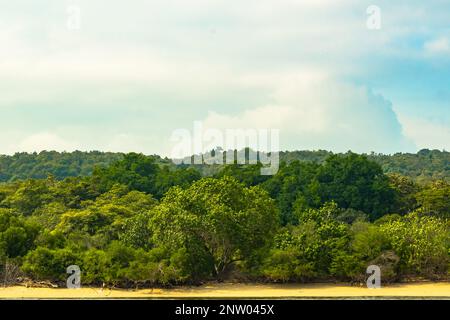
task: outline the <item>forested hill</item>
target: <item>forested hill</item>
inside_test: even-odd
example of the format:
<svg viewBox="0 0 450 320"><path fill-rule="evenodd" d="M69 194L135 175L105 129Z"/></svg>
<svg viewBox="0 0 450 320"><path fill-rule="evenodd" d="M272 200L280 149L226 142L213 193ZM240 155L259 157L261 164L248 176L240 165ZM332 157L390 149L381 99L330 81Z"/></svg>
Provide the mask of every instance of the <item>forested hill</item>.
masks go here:
<svg viewBox="0 0 450 320"><path fill-rule="evenodd" d="M118 160L122 159L123 154L119 153L113 153L109 152L105 153L96 151L90 152L85 152L77 151L68 153L64 152L46 151L38 153L17 153L12 156L0 155L0 181L3 182L28 179L31 178L36 179L47 178L48 175L53 175L56 179L61 180L68 177L79 176L86 176L92 174L94 166L106 166Z"/></svg>
<svg viewBox="0 0 450 320"><path fill-rule="evenodd" d="M398 153L391 155L377 154L373 153L368 155L369 159L379 163L382 167L385 173L398 173L411 178L418 182L425 182L440 179L450 181L450 152L437 150L423 149L416 153ZM334 153L320 150L318 151L303 151L283 152L279 155L282 161L290 162L294 160L307 161L311 161L321 163L329 156Z"/></svg>
<svg viewBox="0 0 450 320"><path fill-rule="evenodd" d="M380 155L369 156L369 160L372 158L381 165L383 169L386 173L395 172L414 178L416 181L420 182L439 179L450 181L450 152L444 151L423 149L416 154L396 154L392 156Z"/></svg>
<svg viewBox="0 0 450 320"><path fill-rule="evenodd" d="M181 165L177 167L168 159L140 154L64 153L25 154L2 158L6 164L9 159L10 179L26 176L27 170L37 176L52 171L56 174L93 174L87 177L32 179L0 183L0 283L15 284L18 280L47 281L66 284L67 266L78 265L82 271L83 286L145 287L192 284L226 280L276 282L337 281L365 282L367 266L379 265L385 282L411 279L450 280L450 183L439 180L419 184L400 174L384 174L381 165L355 153L335 155L320 151L283 154L285 161L274 176L261 175L261 164L247 165ZM404 170L414 158L423 172L433 169L434 158L448 153L422 153L406 157L397 164L394 157L369 155ZM444 168L438 168L440 172L448 172L448 159ZM215 171L211 177L202 177L201 172L210 174ZM10 160L21 158L20 164ZM297 157L306 161L292 161ZM113 157L123 157L115 162Z"/></svg>
<svg viewBox="0 0 450 320"><path fill-rule="evenodd" d="M17 153L12 156L0 155L0 182L20 180L31 178L40 179L52 175L59 180L74 176L87 176L91 174L95 166L105 167L118 160L123 158L123 153L101 152L96 151L88 152L66 152L45 151L38 153ZM396 172L412 178L418 182L425 182L438 179L450 181L450 152L424 149L415 154L409 153L397 153L392 155L374 154L369 154L368 158L380 164L386 173ZM290 162L297 160L321 163L333 153L328 151L321 150L317 151L301 151L281 152L280 157L281 161ZM170 164L169 159L163 159L158 156L153 156L158 163ZM203 167L202 172L214 173L215 169Z"/></svg>

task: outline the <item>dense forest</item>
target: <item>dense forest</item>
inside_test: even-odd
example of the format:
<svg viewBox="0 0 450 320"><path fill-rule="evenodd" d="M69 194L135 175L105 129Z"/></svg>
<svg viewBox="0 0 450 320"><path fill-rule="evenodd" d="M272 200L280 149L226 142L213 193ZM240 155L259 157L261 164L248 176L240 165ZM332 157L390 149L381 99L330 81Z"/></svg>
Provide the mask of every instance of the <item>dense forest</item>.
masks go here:
<svg viewBox="0 0 450 320"><path fill-rule="evenodd" d="M273 176L260 176L260 165L225 165L205 176L202 166L176 166L167 159L134 153L122 154L92 152L21 154L0 157L0 175L3 181L0 185L0 273L5 282L27 279L63 282L67 278L66 269L69 265L80 265L82 285L147 286L198 283L211 280L272 281L276 282L338 280L359 282L365 280L367 265L378 264L382 271L382 281L398 281L410 278L450 279L450 209L449 152L423 150L416 154L375 155L335 154L324 151L282 153L280 170Z"/></svg>
<svg viewBox="0 0 450 320"><path fill-rule="evenodd" d="M17 153L11 156L0 155L0 182L9 182L26 179L43 179L51 175L59 181L68 177L85 176L91 175L95 167L103 167L108 166L114 162L123 158L124 154L98 151L86 152L77 151L69 153L65 152L45 151L38 153ZM391 155L378 154L374 153L367 155L369 159L380 164L385 173L399 173L419 183L425 183L439 179L450 182L450 152L424 149L415 154L409 153L398 153ZM334 153L327 151L319 150L317 151L290 151L280 152L280 161L288 163L294 161L322 163ZM211 176L222 170L222 166L194 165L204 176ZM152 156L158 164L170 166L174 164L168 159L153 155ZM344 157L344 154L337 154Z"/></svg>
<svg viewBox="0 0 450 320"><path fill-rule="evenodd" d="M27 179L42 179L52 175L59 180L69 177L80 176L86 176L91 175L95 166L108 166L113 162L121 159L123 155L119 153L87 152L76 151L71 153L50 151L44 151L39 153L17 153L11 156L4 155L0 155L0 181L4 182Z"/></svg>

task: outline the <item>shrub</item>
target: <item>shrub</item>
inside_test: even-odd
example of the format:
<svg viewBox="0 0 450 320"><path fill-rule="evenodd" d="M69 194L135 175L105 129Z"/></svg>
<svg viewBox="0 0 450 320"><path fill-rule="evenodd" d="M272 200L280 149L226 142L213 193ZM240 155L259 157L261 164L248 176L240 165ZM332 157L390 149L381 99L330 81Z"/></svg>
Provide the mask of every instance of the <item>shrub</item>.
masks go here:
<svg viewBox="0 0 450 320"><path fill-rule="evenodd" d="M66 272L68 266L73 265L80 265L81 259L75 253L68 249L59 249L53 250L43 247L38 247L26 255L22 267L22 271L36 279L41 280L60 281L64 281L68 276Z"/></svg>
<svg viewBox="0 0 450 320"><path fill-rule="evenodd" d="M444 275L448 272L448 266L450 259L448 252L450 245L450 238L449 225L442 220L434 217L422 217L414 213L406 215L404 219L390 222L380 226L381 230L389 240L393 249L400 259L399 266L401 274L417 274L429 278L433 278Z"/></svg>

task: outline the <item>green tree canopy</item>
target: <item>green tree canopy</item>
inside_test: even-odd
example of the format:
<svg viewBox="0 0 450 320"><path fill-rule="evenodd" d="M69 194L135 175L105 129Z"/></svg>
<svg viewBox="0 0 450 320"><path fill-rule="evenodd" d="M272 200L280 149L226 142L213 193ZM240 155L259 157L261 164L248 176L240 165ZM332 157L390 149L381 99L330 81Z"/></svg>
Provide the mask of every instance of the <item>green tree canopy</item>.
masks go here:
<svg viewBox="0 0 450 320"><path fill-rule="evenodd" d="M265 246L270 242L271 236L276 230L277 220L277 211L273 201L264 190L258 187L247 188L231 177L224 177L220 179L205 178L194 183L186 190L176 187L171 189L155 209L155 215L152 222L155 229L155 235L159 242L172 245L176 247L185 247L189 250L191 245L195 245L195 250L201 250L212 259L214 266L214 273L219 275L233 262L248 259L254 250Z"/></svg>

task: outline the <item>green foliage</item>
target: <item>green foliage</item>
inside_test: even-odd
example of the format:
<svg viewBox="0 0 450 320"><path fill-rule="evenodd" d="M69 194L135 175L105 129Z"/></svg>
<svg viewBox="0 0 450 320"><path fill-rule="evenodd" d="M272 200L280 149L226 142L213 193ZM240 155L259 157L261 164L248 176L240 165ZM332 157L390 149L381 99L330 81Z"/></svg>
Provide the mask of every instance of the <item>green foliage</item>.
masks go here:
<svg viewBox="0 0 450 320"><path fill-rule="evenodd" d="M349 232L350 240L348 248L344 251L339 252L333 259L332 265L330 269L331 274L343 279L351 279L357 281L361 281L364 279L367 266L374 264L380 266L383 276L383 281L388 281L396 277L396 270L391 270L390 266L382 261L378 261L388 253L391 248L391 244L384 234L380 232L379 227L370 224L366 222L358 221L351 226ZM388 266L390 274L386 274Z"/></svg>
<svg viewBox="0 0 450 320"><path fill-rule="evenodd" d="M53 175L56 179L61 180L68 177L83 176L87 176L91 174L95 166L106 166L122 158L122 154L118 153L104 153L95 151L91 152L83 152L77 151L70 153L65 152L61 153L53 151L42 151L44 152L30 154L26 153L17 153L12 156L0 155L0 182L13 181L27 179L45 179L49 175Z"/></svg>
<svg viewBox="0 0 450 320"><path fill-rule="evenodd" d="M433 215L449 219L450 217L450 184L443 181L437 181L432 183L423 188L423 190L417 194L417 200L420 206L420 212Z"/></svg>
<svg viewBox="0 0 450 320"><path fill-rule="evenodd" d="M200 180L201 176L200 172L193 168L189 168L181 167L175 170L171 170L168 166L163 166L156 176L156 184L157 190L154 196L159 199L162 198L169 189L174 186L178 186L184 188L188 187L195 181Z"/></svg>
<svg viewBox="0 0 450 320"><path fill-rule="evenodd" d="M68 266L73 265L79 265L80 261L76 254L69 249L64 248L62 249L54 249L54 250L43 247L39 247L34 250L29 252L26 256L22 268L23 271L34 278L40 280L47 280L64 281L67 277L66 271Z"/></svg>
<svg viewBox="0 0 450 320"><path fill-rule="evenodd" d="M196 251L202 252L214 262L214 273L220 275L234 261L245 260L251 255L253 250L263 247L269 242L277 224L277 212L273 202L265 191L257 187L247 188L231 177L224 177L220 179L206 178L194 183L186 191L178 187L170 189L160 204L155 209L155 215L152 221L157 241L176 247L196 247Z"/></svg>
<svg viewBox="0 0 450 320"><path fill-rule="evenodd" d="M0 182L8 182L27 179L43 179L50 175L54 176L57 180L62 180L68 177L79 177L90 176L96 167L107 167L114 162L124 159L122 153L83 152L77 151L71 153L50 151L44 151L40 153L17 153L12 156L0 155ZM399 173L421 184L440 179L450 183L450 172L449 168L450 158L450 152L424 149L415 154L407 153L397 153L392 155L372 154L368 155L369 160L379 163L385 173ZM316 163L321 164L333 153L324 150L316 151L292 151L280 152L280 160L288 164L295 161ZM214 175L222 170L222 166L204 165L194 165L204 175ZM155 156L156 162L162 165L171 165L170 160ZM247 179L241 179L240 174L236 178L247 184ZM226 175L234 176L230 171Z"/></svg>
<svg viewBox="0 0 450 320"><path fill-rule="evenodd" d="M212 279L225 279L236 274L272 281L348 280L364 282L367 265L380 265L384 281L396 281L410 276L432 279L447 279L450 274L450 187L445 178L428 183L418 182L403 175L391 173L387 176L375 161L390 159L380 155L360 156L355 154L333 155L325 151L282 153L286 160L274 176L260 176L260 165L229 165L217 170L213 165L209 169L215 178L202 178L196 167L185 165L177 167L166 159L138 154L122 155L108 167L102 165L108 158L106 154L63 153L19 154L12 157L0 157L0 178L13 181L0 184L0 273L6 264L18 265L25 274L33 279L65 282L67 266L74 264L81 266L83 285L146 286L197 283ZM445 165L446 152L421 151L412 161L409 155L395 154L391 159L407 158L404 168L424 169L424 159L430 162L434 170L439 170L438 164ZM76 157L93 156L84 162L79 158L75 168L93 168L95 157L104 157L92 176L61 178L76 172L59 171L51 166L64 158L68 167L75 166L69 155ZM26 174L57 173L53 176L42 175L40 179L18 180L7 173L19 168ZM40 162L47 163L45 171Z"/></svg>
<svg viewBox="0 0 450 320"><path fill-rule="evenodd" d="M98 168L94 171L93 178L95 182L103 191L110 190L114 185L119 184L127 186L129 190L135 190L152 194L157 198L161 198L170 187L175 186L186 187L194 181L200 179L200 174L194 168L182 168L175 170L170 170L168 166L160 167L157 162L158 158L146 156L142 154L130 153L124 156L123 160L114 163L110 166L106 168Z"/></svg>
<svg viewBox="0 0 450 320"><path fill-rule="evenodd" d="M337 208L336 203L330 203L319 209L309 209L299 216L299 224L285 229L275 237L275 249L270 254L262 268L262 274L272 279L284 281L293 280L304 280L314 277L325 277L330 274L334 256L338 255L346 249L349 241L348 226L345 224L332 219L332 217Z"/></svg>
<svg viewBox="0 0 450 320"><path fill-rule="evenodd" d="M84 208L77 210L71 209L61 215L60 222L56 225L55 230L67 235L78 235L81 246L104 245L113 240L117 240L121 236L125 239L125 243L131 244L134 242L144 243L149 241L149 238L145 239L145 231L133 229L133 224L140 216L144 215L156 205L156 201L149 195L136 191L128 192L125 186L115 185L111 190L99 196L95 202L85 202ZM141 232L131 235L129 232L139 231Z"/></svg>
<svg viewBox="0 0 450 320"><path fill-rule="evenodd" d="M119 184L127 186L131 190L136 190L153 194L156 194L156 175L159 168L154 159L151 157L144 156L143 154L129 153L120 161L114 163L106 168L96 168L94 171L93 177L102 190L110 190L114 185Z"/></svg>
<svg viewBox="0 0 450 320"><path fill-rule="evenodd" d="M373 220L392 210L396 191L391 186L388 179L383 173L381 167L377 164L368 160L365 156L350 153L344 156L331 155L322 165L313 163L295 161L287 165L283 165L275 176L262 184L276 200L281 213L281 221L283 225L296 222L294 211L302 211L309 208L318 208L326 202L333 201L337 203L340 208L353 210L365 213Z"/></svg>
<svg viewBox="0 0 450 320"><path fill-rule="evenodd" d="M431 278L447 272L450 261L449 251L450 243L450 238L449 223L444 223L436 217L422 217L417 214L413 213L400 220L394 221L384 224L379 227L381 232L388 238L393 249L400 259L399 267L402 274L417 274Z"/></svg>
<svg viewBox="0 0 450 320"><path fill-rule="evenodd" d="M152 234L149 224L151 217L148 213L139 213L127 219L126 219L119 233L118 237L121 242L129 246L136 248L142 248L147 249L151 248L152 244L151 240Z"/></svg>
<svg viewBox="0 0 450 320"><path fill-rule="evenodd" d="M28 180L21 184L15 191L15 192L6 197L2 202L2 206L8 207L24 214L25 215L31 215L35 209L40 207L47 203L49 203L52 199L50 192L48 180Z"/></svg>
<svg viewBox="0 0 450 320"><path fill-rule="evenodd" d="M372 263L381 267L384 281L394 281L403 276L418 275L431 279L445 276L448 270L450 259L449 253L450 239L449 225L434 217L421 217L417 214L413 213L404 217L392 216L388 219L379 220L376 225L360 222L354 224L351 230L352 238L350 250L335 260L332 270L333 274L343 277L361 280L364 276L365 268Z"/></svg>
<svg viewBox="0 0 450 320"><path fill-rule="evenodd" d="M415 154L407 153L398 153L391 155L373 154L369 156L370 159L380 164L382 167L385 173L398 173L404 176L406 176L421 184L430 182L436 180L444 180L450 183L450 172L449 168L450 162L450 152L446 151L423 149Z"/></svg>
<svg viewBox="0 0 450 320"><path fill-rule="evenodd" d="M225 165L223 169L215 175L216 178L220 178L226 176L233 177L248 187L257 185L261 184L270 179L270 176L265 175L261 175L261 171L262 165L259 163L255 165L241 165L237 164Z"/></svg>
<svg viewBox="0 0 450 320"><path fill-rule="evenodd" d="M405 214L411 212L418 207L416 195L420 189L418 185L411 179L396 173L392 173L388 175L390 182L391 187L394 189L395 193L394 205L395 211L401 214Z"/></svg>
<svg viewBox="0 0 450 320"><path fill-rule="evenodd" d="M319 168L317 179L319 183L318 192L322 202L330 201L334 201L342 208L350 208L362 211L368 213L371 219L375 219L391 211L395 195L394 191L391 187L388 179L383 173L381 167L377 164L368 160L365 156L351 153L345 157L331 156L326 160L324 165Z"/></svg>
<svg viewBox="0 0 450 320"><path fill-rule="evenodd" d="M10 210L0 209L0 250L6 257L13 258L25 255L34 245L34 241L38 234L39 230L38 226L27 221Z"/></svg>
<svg viewBox="0 0 450 320"><path fill-rule="evenodd" d="M87 284L96 284L123 285L132 284L136 286L141 285L153 285L157 284L162 285L174 284L178 282L185 282L193 275L180 268L178 260L181 256L177 254L170 257L164 248L156 248L149 251L129 247L119 242L112 242L105 250L91 249L86 252L81 256L83 260L80 266L83 271L83 282Z"/></svg>
<svg viewBox="0 0 450 320"><path fill-rule="evenodd" d="M263 275L269 279L275 281L285 282L292 281L305 281L309 279L313 279L317 274L314 268L314 264L301 256L297 250L293 248L289 248L284 250L278 249L272 249L264 263Z"/></svg>
<svg viewBox="0 0 450 320"><path fill-rule="evenodd" d="M280 168L277 174L263 184L263 186L276 201L280 211L282 225L296 223L296 218L294 214L294 204L301 209L320 206L320 199L317 190L317 184L315 179L319 165L312 163L302 163L297 161L287 165L283 164Z"/></svg>

